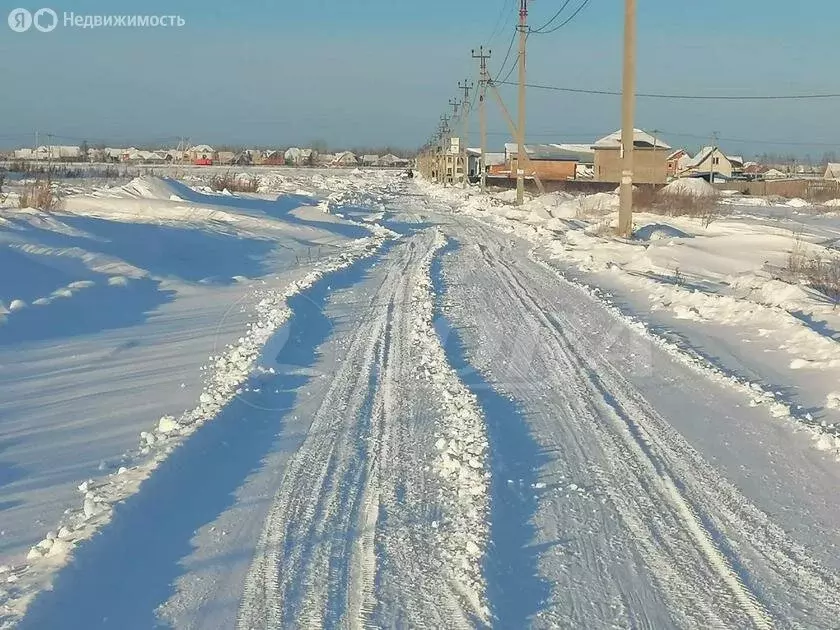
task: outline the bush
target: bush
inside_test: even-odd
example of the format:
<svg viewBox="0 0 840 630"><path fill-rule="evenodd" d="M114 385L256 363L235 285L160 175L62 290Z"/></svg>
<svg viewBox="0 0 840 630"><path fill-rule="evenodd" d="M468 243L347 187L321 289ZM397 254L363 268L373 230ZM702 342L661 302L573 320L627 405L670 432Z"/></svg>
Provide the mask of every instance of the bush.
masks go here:
<svg viewBox="0 0 840 630"><path fill-rule="evenodd" d="M52 181L49 178L45 179L37 179L32 182L25 185L19 197L19 208L34 208L46 211L53 211L59 209L60 203L60 195L54 190Z"/></svg>
<svg viewBox="0 0 840 630"><path fill-rule="evenodd" d="M689 194L667 193L657 193L653 188L639 190L640 193L634 194L634 205L639 209L667 216L680 217L684 216L701 219L706 228L719 216L718 198L714 196L698 196Z"/></svg>
<svg viewBox="0 0 840 630"><path fill-rule="evenodd" d="M210 183L211 188L217 192L225 190L231 192L254 193L258 191L261 180L257 177L238 177L234 174L230 172L225 173L214 176Z"/></svg>
<svg viewBox="0 0 840 630"><path fill-rule="evenodd" d="M840 303L840 256L827 251L822 255L815 253L808 253L803 246L801 239L798 237L788 261L788 270L794 277L803 281L808 285L826 296L833 302L835 307Z"/></svg>

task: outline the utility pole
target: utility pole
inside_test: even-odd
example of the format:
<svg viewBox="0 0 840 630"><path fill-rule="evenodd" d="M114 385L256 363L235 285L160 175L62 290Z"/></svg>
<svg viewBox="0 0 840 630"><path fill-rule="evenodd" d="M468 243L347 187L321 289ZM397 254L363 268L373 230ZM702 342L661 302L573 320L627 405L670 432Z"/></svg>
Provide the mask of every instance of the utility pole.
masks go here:
<svg viewBox="0 0 840 630"><path fill-rule="evenodd" d="M464 189L468 186L467 151L467 145L469 142L469 125L470 105L469 96L470 92L474 87L474 83L471 84L468 79L464 79L463 85L459 80L458 86L464 93L462 112L462 138L463 144L460 148L459 155L462 167L462 181Z"/></svg>
<svg viewBox="0 0 840 630"><path fill-rule="evenodd" d="M636 72L636 0L625 0L624 55L623 66L621 152L622 170L620 189L620 202L618 235L627 238L631 236L632 229L633 191L634 116Z"/></svg>
<svg viewBox="0 0 840 630"><path fill-rule="evenodd" d="M715 168L714 170L715 162L715 155L719 139L719 134L716 130L712 134L712 150L709 158L710 160L710 176L709 181L710 185L714 185L715 175Z"/></svg>
<svg viewBox="0 0 840 630"><path fill-rule="evenodd" d="M52 163L52 155L53 149L52 138L52 134L47 134L48 142L47 148L48 156L48 165L47 169L48 175L48 180L51 179Z"/></svg>
<svg viewBox="0 0 840 630"><path fill-rule="evenodd" d="M449 144L445 150L446 158L446 176L450 181L451 184L455 185L455 175L457 160L457 155L452 153L452 138L451 129L450 127ZM449 103L453 108L453 114L451 119L454 127L458 115L459 107L463 104L456 99L450 99ZM450 162L452 166L452 173L450 179L449 170Z"/></svg>
<svg viewBox="0 0 840 630"><path fill-rule="evenodd" d="M440 132L441 138L441 152L439 164L439 177L445 186L448 175L448 166L451 141L449 124L450 116L443 115L441 118ZM450 101L455 111L457 111L457 104Z"/></svg>
<svg viewBox="0 0 840 630"><path fill-rule="evenodd" d="M520 0L519 39L519 62L518 127L517 186L516 204L521 206L524 202L524 178L523 157L525 153L525 93L526 71L526 53L528 0Z"/></svg>
<svg viewBox="0 0 840 630"><path fill-rule="evenodd" d="M481 134L481 151L479 163L480 173L480 188L482 193L486 192L486 162L487 140L486 99L487 87L490 79L487 69L487 61L491 56L491 49L485 55L483 46L480 46L478 55L476 55L476 51L472 49L472 57L480 60L480 77L479 84L480 88L479 101L480 132Z"/></svg>

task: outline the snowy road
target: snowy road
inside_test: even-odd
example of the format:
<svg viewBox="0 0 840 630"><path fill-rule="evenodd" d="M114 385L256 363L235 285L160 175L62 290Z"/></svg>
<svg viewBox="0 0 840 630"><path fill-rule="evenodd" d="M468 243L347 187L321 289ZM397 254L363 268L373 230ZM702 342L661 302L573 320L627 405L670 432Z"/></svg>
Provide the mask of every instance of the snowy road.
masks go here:
<svg viewBox="0 0 840 630"><path fill-rule="evenodd" d="M692 368L534 257L529 245L429 200L408 184L389 204L384 223L402 234L373 258L326 277L290 304L294 314L280 344L270 345L278 369L251 386L166 462L95 539L79 548L75 560L31 607L23 628L283 628L796 628L834 628L840 615L840 510L833 493L840 483L840 466L813 448L792 422L778 422L735 389Z"/></svg>

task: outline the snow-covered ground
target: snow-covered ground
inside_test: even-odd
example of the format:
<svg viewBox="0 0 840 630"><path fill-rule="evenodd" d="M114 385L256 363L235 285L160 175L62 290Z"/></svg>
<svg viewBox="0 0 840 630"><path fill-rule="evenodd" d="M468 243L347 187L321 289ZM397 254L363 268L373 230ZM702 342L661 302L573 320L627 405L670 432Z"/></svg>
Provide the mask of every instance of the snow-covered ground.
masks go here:
<svg viewBox="0 0 840 630"><path fill-rule="evenodd" d="M614 240L605 228L615 220L616 196L550 194L514 209L510 192L493 195L405 180L394 172L262 170L257 194L211 193L207 172L191 171L177 181L144 177L119 186L72 184L60 212L0 209L0 257L15 272L0 281L0 611L0 627L42 628L419 627L476 628L833 628L840 611L840 509L833 494L840 478L840 310L787 272L791 250L822 254L836 249L840 231L836 207L725 197L714 220L637 214L633 241Z"/></svg>

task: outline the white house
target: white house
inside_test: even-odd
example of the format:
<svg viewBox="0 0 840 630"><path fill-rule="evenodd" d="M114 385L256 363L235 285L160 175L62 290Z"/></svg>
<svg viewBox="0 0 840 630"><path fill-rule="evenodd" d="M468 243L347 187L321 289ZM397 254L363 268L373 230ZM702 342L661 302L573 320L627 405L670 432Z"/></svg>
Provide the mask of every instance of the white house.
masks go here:
<svg viewBox="0 0 840 630"><path fill-rule="evenodd" d="M333 166L354 166L358 165L358 160L356 156L352 152L348 151L344 151L336 154L334 159L331 164Z"/></svg>
<svg viewBox="0 0 840 630"><path fill-rule="evenodd" d="M302 165L310 163L317 156L312 149L304 149L296 147L292 147L287 150L284 155L286 162L296 165Z"/></svg>
<svg viewBox="0 0 840 630"><path fill-rule="evenodd" d="M51 145L42 145L33 150L28 148L20 149L15 151L15 158L20 159L45 161L52 160L78 160L82 158L81 148L77 146Z"/></svg>
<svg viewBox="0 0 840 630"><path fill-rule="evenodd" d="M711 178L713 172L715 181L729 179L733 176L733 162L717 146L706 146L695 157L683 164L684 168L678 175L685 176L707 175ZM743 159L738 166L743 167Z"/></svg>
<svg viewBox="0 0 840 630"><path fill-rule="evenodd" d="M215 160L215 151L211 146L204 144L192 146L187 152L188 157L191 161L206 160Z"/></svg>
<svg viewBox="0 0 840 630"><path fill-rule="evenodd" d="M378 166L387 167L396 167L407 166L410 161L392 154L387 154L387 155L380 157L377 163Z"/></svg>
<svg viewBox="0 0 840 630"><path fill-rule="evenodd" d="M764 179L783 179L788 177L787 174L777 169L773 168L763 173Z"/></svg>
<svg viewBox="0 0 840 630"><path fill-rule="evenodd" d="M840 181L840 163L828 163L824 177L825 179L834 180Z"/></svg>
<svg viewBox="0 0 840 630"><path fill-rule="evenodd" d="M367 154L362 156L361 161L363 166L378 166L380 161L380 156L375 154Z"/></svg>

